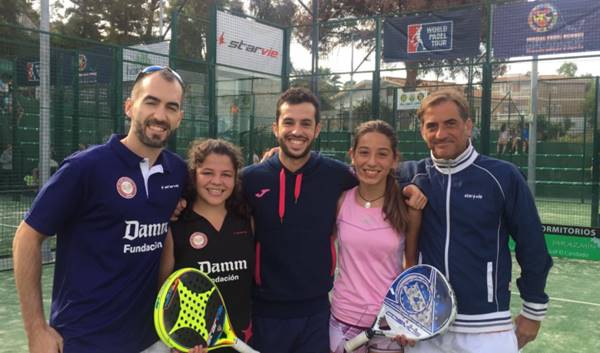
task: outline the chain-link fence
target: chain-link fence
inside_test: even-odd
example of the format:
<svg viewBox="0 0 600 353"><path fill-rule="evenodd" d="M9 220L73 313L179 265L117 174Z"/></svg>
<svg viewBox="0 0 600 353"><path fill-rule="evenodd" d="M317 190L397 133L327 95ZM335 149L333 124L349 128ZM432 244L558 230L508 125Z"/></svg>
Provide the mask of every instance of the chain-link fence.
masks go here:
<svg viewBox="0 0 600 353"><path fill-rule="evenodd" d="M46 136L49 140L48 162L52 173L63 158L90 145L104 142L111 133L124 133L129 128L123 112L123 102L139 69L149 64L169 65L177 70L186 82L185 117L169 147L182 155L192 139L209 136L220 137L241 145L247 163L254 163L264 150L276 144L270 128L274 120L276 101L281 91L292 85L316 89L322 103L322 131L314 148L329 156L346 161L353 129L362 122L374 118L384 119L394 125L399 138L399 149L404 160L421 159L429 154L421 138L416 109L424 96L442 88L456 89L468 97L475 126L472 141L480 152L513 162L529 177L543 223L598 227L598 182L600 171L597 164L600 147L597 125L597 77L568 77L564 75L541 75L536 82L530 74L513 74L508 65L534 62L494 57L484 43L490 43L488 8L481 8L485 19L481 24L484 40L477 55L446 61L410 61L399 65L383 62L382 23L386 20L380 16L319 22L319 67L310 68L310 26L284 28L283 67L281 76L215 62L214 45L223 39L223 33L216 33L216 12L197 18L183 10L172 19L172 40L122 47L51 34L49 51L50 83L47 93L40 90L40 35L38 31L0 24L0 163L0 205L2 212L0 223L0 268L10 267L10 249L14 232L39 187L40 179L40 116L48 114L50 125ZM537 122L536 139L529 134L532 118ZM336 70L326 66L341 61L348 69ZM44 93L49 95L49 105L40 104ZM532 96L532 81L537 83L537 96ZM593 61L598 57L581 55ZM532 113L533 102L538 112ZM553 57L554 62L566 58Z"/></svg>

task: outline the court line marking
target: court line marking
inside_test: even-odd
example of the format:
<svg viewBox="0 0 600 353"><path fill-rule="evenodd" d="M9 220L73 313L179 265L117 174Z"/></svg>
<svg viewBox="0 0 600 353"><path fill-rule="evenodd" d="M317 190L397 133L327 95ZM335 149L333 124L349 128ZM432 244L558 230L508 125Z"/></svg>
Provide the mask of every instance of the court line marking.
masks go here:
<svg viewBox="0 0 600 353"><path fill-rule="evenodd" d="M549 297L550 301L556 301L573 303L587 305L592 306L596 306L600 307L600 303L595 303L582 301L574 300L563 298L553 297ZM519 296L519 294L514 292L511 294L518 296Z"/></svg>

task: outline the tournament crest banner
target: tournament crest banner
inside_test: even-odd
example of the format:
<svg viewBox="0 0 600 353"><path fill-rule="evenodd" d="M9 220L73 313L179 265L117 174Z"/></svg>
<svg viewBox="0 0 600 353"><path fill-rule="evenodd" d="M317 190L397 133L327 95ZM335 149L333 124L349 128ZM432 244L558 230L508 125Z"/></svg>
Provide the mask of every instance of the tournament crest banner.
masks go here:
<svg viewBox="0 0 600 353"><path fill-rule="evenodd" d="M476 56L479 52L481 17L481 8L477 7L440 13L432 13L424 15L400 17L386 17L384 23L384 31L383 36L384 40L383 57L385 62L413 60L437 60Z"/></svg>
<svg viewBox="0 0 600 353"><path fill-rule="evenodd" d="M494 56L499 58L587 51L600 50L600 0L547 0L543 1L508 3L495 6L493 14L493 43Z"/></svg>

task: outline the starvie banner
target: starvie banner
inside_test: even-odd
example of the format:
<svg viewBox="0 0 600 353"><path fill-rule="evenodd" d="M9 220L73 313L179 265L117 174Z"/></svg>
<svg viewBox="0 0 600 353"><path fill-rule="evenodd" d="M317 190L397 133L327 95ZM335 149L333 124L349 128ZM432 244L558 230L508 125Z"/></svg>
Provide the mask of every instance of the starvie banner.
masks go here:
<svg viewBox="0 0 600 353"><path fill-rule="evenodd" d="M241 17L218 11L217 16L217 64L221 64L244 69L277 75L281 75L282 69L283 45L283 30L278 28L255 22Z"/></svg>
<svg viewBox="0 0 600 353"><path fill-rule="evenodd" d="M494 8L493 25L493 40L494 56L501 58L542 54L550 54L585 51L600 50L600 0L548 0L544 1L510 3L498 5Z"/></svg>
<svg viewBox="0 0 600 353"><path fill-rule="evenodd" d="M386 17L384 23L384 43L383 58L385 62L412 60L424 60L431 59L436 60L475 56L479 53L481 18L481 9L478 7L440 13L433 13L425 15L401 17Z"/></svg>

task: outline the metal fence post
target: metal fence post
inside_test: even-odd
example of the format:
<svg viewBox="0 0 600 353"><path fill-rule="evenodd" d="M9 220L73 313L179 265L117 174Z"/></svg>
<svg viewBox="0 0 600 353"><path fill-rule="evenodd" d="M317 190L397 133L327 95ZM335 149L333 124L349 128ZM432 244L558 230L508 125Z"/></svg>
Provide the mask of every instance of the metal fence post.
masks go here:
<svg viewBox="0 0 600 353"><path fill-rule="evenodd" d="M211 1L209 8L209 30L207 42L208 86L208 115L209 125L208 129L209 137L216 138L218 133L216 105L217 98L216 97L216 91L217 87L216 82L216 59L217 23L217 5L215 1Z"/></svg>
<svg viewBox="0 0 600 353"><path fill-rule="evenodd" d="M281 91L283 92L289 88L289 78L290 56L290 49L291 37L290 39L291 31L289 27L283 30L283 36L284 40L283 47L282 68L281 77Z"/></svg>
<svg viewBox="0 0 600 353"><path fill-rule="evenodd" d="M595 79L595 94L594 109L592 117L593 125L593 142L592 165L592 192L591 215L591 223L592 227L598 227L599 223L599 217L598 213L599 207L599 194L598 196L599 187L600 173L599 169L600 165L599 155L600 149L600 142L598 134L598 115L600 95L600 77L596 76Z"/></svg>
<svg viewBox="0 0 600 353"><path fill-rule="evenodd" d="M381 16L376 16L375 43L375 68L373 73L372 86L372 100L371 98L372 106L372 119L380 119L380 70L381 48Z"/></svg>
<svg viewBox="0 0 600 353"><path fill-rule="evenodd" d="M491 54L492 22L492 5L490 0L486 0L486 4L488 16L488 31L486 43L486 48L485 61L483 65L482 80L481 116L481 124L480 135L481 139L480 150L481 154L489 155L490 151L490 131L491 109L491 99L492 83L493 79L492 75Z"/></svg>
<svg viewBox="0 0 600 353"><path fill-rule="evenodd" d="M114 132L123 133L125 128L124 124L123 101L123 53L122 48L113 48L113 79L111 93L111 114L114 120L113 121Z"/></svg>
<svg viewBox="0 0 600 353"><path fill-rule="evenodd" d="M72 116L71 127L72 131L71 148L74 151L78 149L79 142L80 120L80 115L79 110L80 106L79 102L80 98L79 73L79 50L75 49L73 57L73 62L71 66L72 73L72 90L73 94L72 111Z"/></svg>

